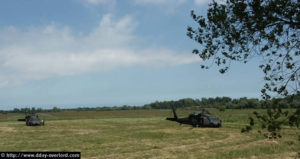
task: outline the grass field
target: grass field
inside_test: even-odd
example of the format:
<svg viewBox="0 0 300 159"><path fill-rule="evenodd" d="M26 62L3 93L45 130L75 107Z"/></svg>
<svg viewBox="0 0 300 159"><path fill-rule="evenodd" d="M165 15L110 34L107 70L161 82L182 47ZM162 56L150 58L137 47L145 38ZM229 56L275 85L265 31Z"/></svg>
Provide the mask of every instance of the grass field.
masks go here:
<svg viewBox="0 0 300 159"><path fill-rule="evenodd" d="M45 114L40 117L46 120L45 126L27 127L24 122L17 122L17 118L23 118L24 114L0 114L0 151L80 151L82 158L168 158L273 158L299 158L300 144L298 140L299 130L292 128L286 127L282 130L283 138L278 140L268 140L257 134L256 131L244 134L240 134L240 130L247 122L248 115L254 110L227 110L221 113L217 110L211 109L210 111L223 120L223 128L194 128L188 125L181 125L177 123L165 120L164 118L173 116L170 110L145 110L89 112L62 112ZM178 113L182 118L195 110L179 110Z"/></svg>

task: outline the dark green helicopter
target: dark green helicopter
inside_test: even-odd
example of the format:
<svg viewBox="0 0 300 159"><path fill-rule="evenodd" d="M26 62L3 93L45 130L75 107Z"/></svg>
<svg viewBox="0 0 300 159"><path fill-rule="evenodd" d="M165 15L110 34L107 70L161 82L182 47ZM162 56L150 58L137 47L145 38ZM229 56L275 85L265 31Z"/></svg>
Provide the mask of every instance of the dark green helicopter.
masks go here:
<svg viewBox="0 0 300 159"><path fill-rule="evenodd" d="M45 121L40 119L37 114L32 113L30 114L26 114L25 118L23 119L18 119L18 121L25 121L27 126L43 126L45 125Z"/></svg>
<svg viewBox="0 0 300 159"><path fill-rule="evenodd" d="M175 121L181 124L186 124L191 125L194 127L220 127L222 126L222 122L219 118L215 117L212 116L207 110L203 109L200 111L194 112L194 113L189 115L188 117L184 118L178 118L176 111L177 110L173 107L172 106L173 115L174 113L174 118L166 118L166 120Z"/></svg>

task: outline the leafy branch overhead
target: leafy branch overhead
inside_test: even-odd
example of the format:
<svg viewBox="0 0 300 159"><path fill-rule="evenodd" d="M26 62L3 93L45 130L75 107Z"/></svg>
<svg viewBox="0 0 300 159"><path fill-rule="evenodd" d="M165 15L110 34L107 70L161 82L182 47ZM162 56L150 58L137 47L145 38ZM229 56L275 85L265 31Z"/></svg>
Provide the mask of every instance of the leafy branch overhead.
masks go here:
<svg viewBox="0 0 300 159"><path fill-rule="evenodd" d="M260 57L261 65L259 65L265 75L266 84L262 90L265 99L270 98L267 92L274 92L285 96L291 93L293 94L299 91L300 63L299 57L300 53L300 1L296 0L229 0L224 4L213 1L210 5L206 17L196 15L194 11L191 11L191 15L198 27L188 27L187 32L188 36L200 44L199 48L193 50L193 53L198 54L202 60L209 62L202 66L202 68L208 68L213 64L220 66L219 73L224 73L229 69L231 61L238 61L246 63L253 58Z"/></svg>
<svg viewBox="0 0 300 159"><path fill-rule="evenodd" d="M290 113L289 111L281 109L280 105L282 100L283 99L272 99L271 102L265 103L270 106L269 110L268 108L266 114L261 114L256 111L255 110L253 114L254 114L261 129L261 130L257 131L265 136L265 137L270 138L280 138L282 137L280 131L282 129L282 125L285 125L296 126L298 129L300 125L300 109L298 109L294 112ZM253 117L249 117L250 123L250 125L249 125L244 128L242 128L241 132L246 132L250 131L255 124L254 119Z"/></svg>
<svg viewBox="0 0 300 159"><path fill-rule="evenodd" d="M293 113L284 112L280 109L284 107L273 99L270 104L271 94L275 94L293 99L293 96L300 94L299 88L300 84L300 3L299 0L228 0L224 3L218 3L214 1L210 4L206 17L196 15L194 11L191 11L191 16L196 23L196 27L188 27L186 35L200 44L198 48L193 50L193 54L198 54L205 64L200 67L206 69L213 65L220 66L219 73L226 73L230 67L230 63L233 61L246 63L253 58L260 62L259 67L264 72L265 85L261 91L262 96L265 101L264 107L268 109L265 115L254 112L255 117L261 126L261 130L267 130L266 136L273 138L281 137L279 132L283 124L288 123L292 126L294 125L299 126L300 117L299 108ZM251 130L254 125L254 119L250 116L250 125L243 129L242 132Z"/></svg>

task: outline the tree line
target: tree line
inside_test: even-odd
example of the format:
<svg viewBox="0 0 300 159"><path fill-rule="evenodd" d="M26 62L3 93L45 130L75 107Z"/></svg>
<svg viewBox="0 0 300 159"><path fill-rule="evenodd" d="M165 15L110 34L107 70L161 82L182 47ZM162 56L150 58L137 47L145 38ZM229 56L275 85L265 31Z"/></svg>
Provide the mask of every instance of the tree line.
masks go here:
<svg viewBox="0 0 300 159"><path fill-rule="evenodd" d="M267 102L264 100L260 100L256 98L250 98L244 97L236 99L233 99L229 97L217 97L213 98L204 98L198 99L186 98L175 101L171 100L172 101L156 101L149 104L146 104L142 106L128 106L130 105L117 106L107 107L109 106L99 107L83 107L63 109L55 106L51 109L45 109L32 107L30 108L15 108L12 110L7 111L1 110L0 112L22 113L37 112L50 112L73 111L101 111L124 110L139 110L162 109L170 109L171 107L180 108L185 108L197 106L203 108L216 108L221 110L228 109L264 109L266 104L263 102ZM275 98L268 101L271 103L273 99L279 101L280 108L300 108L300 94L293 96L289 96L285 98ZM288 102L292 99L293 98L292 102Z"/></svg>

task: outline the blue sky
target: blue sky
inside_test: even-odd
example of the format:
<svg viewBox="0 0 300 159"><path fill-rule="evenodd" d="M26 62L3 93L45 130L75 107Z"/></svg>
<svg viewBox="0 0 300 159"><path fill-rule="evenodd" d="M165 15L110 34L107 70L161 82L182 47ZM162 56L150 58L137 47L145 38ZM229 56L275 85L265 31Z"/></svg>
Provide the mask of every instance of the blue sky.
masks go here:
<svg viewBox="0 0 300 159"><path fill-rule="evenodd" d="M229 72L224 75L219 74L216 66L206 71L200 68L202 61L198 56L191 53L193 49L199 47L197 43L189 39L186 35L186 29L188 25L194 25L190 15L192 9L205 16L209 0L88 0L1 0L0 6L0 109L8 109L26 107L52 108L54 106L64 107L130 105L141 105L158 100L175 100L188 97L195 98L225 96L237 98L246 96L260 98L259 92L263 84L263 75L259 69L256 61L252 61L246 65L237 63L233 63Z"/></svg>

